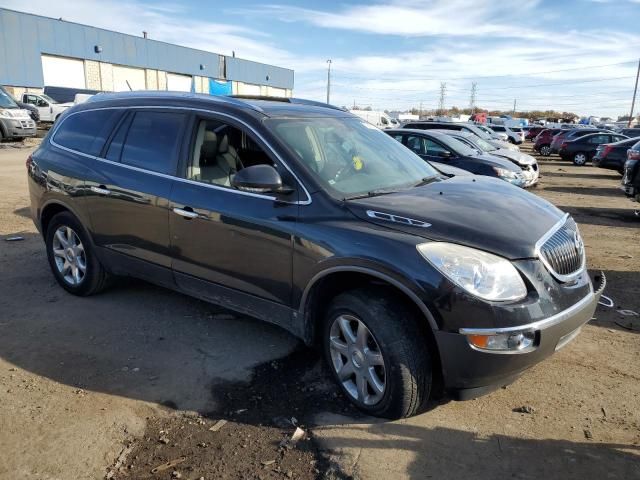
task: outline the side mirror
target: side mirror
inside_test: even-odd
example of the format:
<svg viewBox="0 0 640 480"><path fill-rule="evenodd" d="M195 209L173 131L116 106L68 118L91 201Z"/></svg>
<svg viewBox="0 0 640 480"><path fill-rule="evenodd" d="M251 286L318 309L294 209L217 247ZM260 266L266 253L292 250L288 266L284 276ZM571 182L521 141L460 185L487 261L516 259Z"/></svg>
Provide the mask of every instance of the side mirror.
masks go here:
<svg viewBox="0 0 640 480"><path fill-rule="evenodd" d="M231 182L232 187L243 191L255 193L290 193L292 190L283 186L281 177L275 168L269 165L254 165L242 169L235 174Z"/></svg>
<svg viewBox="0 0 640 480"><path fill-rule="evenodd" d="M448 158L452 157L452 153L450 151L446 151L440 151L438 154L438 156L444 158Z"/></svg>

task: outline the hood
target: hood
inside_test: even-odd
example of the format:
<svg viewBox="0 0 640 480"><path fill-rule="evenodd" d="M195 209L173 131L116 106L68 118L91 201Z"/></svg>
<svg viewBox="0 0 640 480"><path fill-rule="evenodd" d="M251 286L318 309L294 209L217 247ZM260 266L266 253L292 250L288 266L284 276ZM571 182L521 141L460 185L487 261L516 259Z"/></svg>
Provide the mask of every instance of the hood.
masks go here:
<svg viewBox="0 0 640 480"><path fill-rule="evenodd" d="M480 176L457 176L452 178L396 193L348 201L347 205L353 214L365 221L428 239L456 243L491 252L509 259L535 258L535 243L562 218L563 212L545 200L501 180ZM389 214L431 224L427 227L389 220ZM382 217L372 217L368 212L380 212Z"/></svg>
<svg viewBox="0 0 640 480"><path fill-rule="evenodd" d="M489 143L500 149L505 149L515 151L519 151L519 149L517 146L505 141L499 140L490 140Z"/></svg>
<svg viewBox="0 0 640 480"><path fill-rule="evenodd" d="M497 149L499 150L492 151L491 154L505 158L516 163L520 165L532 165L536 163L536 159L530 155L517 151L505 149Z"/></svg>
<svg viewBox="0 0 640 480"><path fill-rule="evenodd" d="M516 171L520 172L520 168L511 161L501 156L498 156L492 153L481 153L472 156L468 156L465 158L472 158L481 160L490 165L493 166Z"/></svg>

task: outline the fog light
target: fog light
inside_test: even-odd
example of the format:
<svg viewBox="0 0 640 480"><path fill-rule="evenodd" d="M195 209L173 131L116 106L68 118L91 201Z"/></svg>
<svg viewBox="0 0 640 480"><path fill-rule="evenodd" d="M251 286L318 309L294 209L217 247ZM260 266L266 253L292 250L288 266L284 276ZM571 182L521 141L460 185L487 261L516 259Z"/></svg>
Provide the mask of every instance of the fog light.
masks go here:
<svg viewBox="0 0 640 480"><path fill-rule="evenodd" d="M494 351L513 352L521 352L530 349L534 346L535 338L535 332L529 331L524 332L512 332L489 335L467 335L468 340L471 345L479 349Z"/></svg>

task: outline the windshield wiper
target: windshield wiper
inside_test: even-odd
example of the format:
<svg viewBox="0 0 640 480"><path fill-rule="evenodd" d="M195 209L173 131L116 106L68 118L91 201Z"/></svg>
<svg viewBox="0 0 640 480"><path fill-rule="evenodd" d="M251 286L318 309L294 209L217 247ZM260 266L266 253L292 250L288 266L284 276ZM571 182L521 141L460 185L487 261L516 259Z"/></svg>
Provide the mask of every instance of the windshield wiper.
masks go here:
<svg viewBox="0 0 640 480"><path fill-rule="evenodd" d="M351 196L347 197L344 197L344 201L364 198L368 198L378 196L395 193L399 190L390 190L378 189L380 190L375 190L364 193Z"/></svg>
<svg viewBox="0 0 640 480"><path fill-rule="evenodd" d="M414 188L426 185L438 180L439 180L439 176L437 175L433 175L435 176L426 177L414 185L413 186Z"/></svg>

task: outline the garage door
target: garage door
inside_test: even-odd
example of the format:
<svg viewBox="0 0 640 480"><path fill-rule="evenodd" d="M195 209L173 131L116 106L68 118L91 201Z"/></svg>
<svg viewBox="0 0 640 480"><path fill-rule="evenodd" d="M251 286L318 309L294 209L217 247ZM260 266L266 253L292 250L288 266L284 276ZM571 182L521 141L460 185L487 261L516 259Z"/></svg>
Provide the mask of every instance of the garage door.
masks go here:
<svg viewBox="0 0 640 480"><path fill-rule="evenodd" d="M242 95L252 95L261 96L261 89L259 85L248 84L241 82L237 82L237 85L235 94Z"/></svg>
<svg viewBox="0 0 640 480"><path fill-rule="evenodd" d="M86 89L85 79L84 61L70 58L43 55L41 56L44 81L44 86L49 86Z"/></svg>
<svg viewBox="0 0 640 480"><path fill-rule="evenodd" d="M131 86L131 90L146 90L145 72L144 69L120 66L113 65L113 79L114 91L129 91Z"/></svg>
<svg viewBox="0 0 640 480"><path fill-rule="evenodd" d="M167 89L170 91L175 91L190 92L192 85L192 77L190 76L168 73L167 74Z"/></svg>

